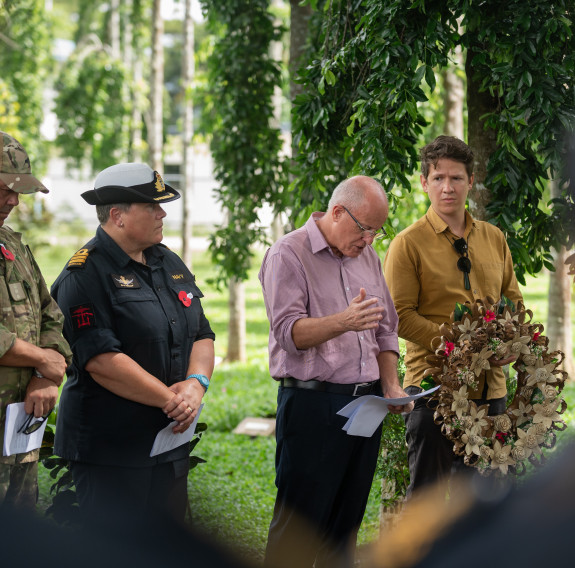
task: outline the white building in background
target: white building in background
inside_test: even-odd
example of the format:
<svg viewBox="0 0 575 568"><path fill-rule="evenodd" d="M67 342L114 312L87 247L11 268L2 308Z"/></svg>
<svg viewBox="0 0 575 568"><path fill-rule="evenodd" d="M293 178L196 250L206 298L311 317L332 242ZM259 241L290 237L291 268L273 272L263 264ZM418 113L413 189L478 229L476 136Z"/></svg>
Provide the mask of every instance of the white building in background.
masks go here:
<svg viewBox="0 0 575 568"><path fill-rule="evenodd" d="M94 207L86 203L81 196L82 192L92 189L95 176L85 172L73 171L67 171L65 160L61 158L55 158L50 161L47 175L42 181L51 191L45 197L46 206L58 218L70 218L70 210L89 227L95 227L97 223ZM208 148L204 146L197 146L193 154L194 168L194 179L191 193L192 205L192 225L214 226L221 224L223 217L221 209L214 197L213 189L218 185L212 174L213 165L211 155ZM179 229L182 221L182 199L165 204L166 215L165 224L170 229ZM173 167L167 162L164 172L160 172L166 182L178 190L180 189L180 178L177 165Z"/></svg>
<svg viewBox="0 0 575 568"><path fill-rule="evenodd" d="M95 231L98 224L95 207L85 202L81 196L83 192L93 188L93 183L96 176L86 172L68 171L64 158L55 158L50 161L47 174L42 181L50 191L48 195L42 194L46 206L60 223L73 217L80 220L88 229ZM224 218L221 207L213 194L218 182L213 178L213 161L208 147L200 144L194 148L193 158L194 166L194 178L191 192L193 235L192 250L204 250L208 244L208 239L205 235L223 222ZM169 233L179 232L181 228L183 209L183 199L163 204L167 215L164 220L165 230L164 243L177 250L181 248L181 237L169 236ZM179 166L169 163L175 159L168 157L165 164L165 171L161 173L166 183L181 191L180 183ZM260 212L260 222L265 227L270 227L273 217L270 206L265 205ZM58 241L58 235L53 235L54 241Z"/></svg>

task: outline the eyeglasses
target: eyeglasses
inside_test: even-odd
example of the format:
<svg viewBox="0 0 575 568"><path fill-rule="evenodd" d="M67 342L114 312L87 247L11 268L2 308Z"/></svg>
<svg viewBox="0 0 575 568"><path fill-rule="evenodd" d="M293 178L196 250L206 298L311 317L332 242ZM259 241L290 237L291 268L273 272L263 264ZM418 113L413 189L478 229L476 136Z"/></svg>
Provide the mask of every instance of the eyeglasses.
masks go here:
<svg viewBox="0 0 575 568"><path fill-rule="evenodd" d="M470 286L469 275L471 268L471 262L468 257L468 246L467 242L464 238L460 238L452 242L453 247L460 256L457 262L457 268L464 273L464 285L466 290L470 290Z"/></svg>
<svg viewBox="0 0 575 568"><path fill-rule="evenodd" d="M32 414L28 415L24 423L17 432L23 434L28 435L33 433L37 431L48 418L52 411L50 411L45 415L40 417L36 417Z"/></svg>
<svg viewBox="0 0 575 568"><path fill-rule="evenodd" d="M362 238L369 237L375 239L380 239L388 235L387 234L384 228L377 229L373 230L364 228L360 223L354 216L346 207L342 205L343 209L347 212L354 221L362 233Z"/></svg>

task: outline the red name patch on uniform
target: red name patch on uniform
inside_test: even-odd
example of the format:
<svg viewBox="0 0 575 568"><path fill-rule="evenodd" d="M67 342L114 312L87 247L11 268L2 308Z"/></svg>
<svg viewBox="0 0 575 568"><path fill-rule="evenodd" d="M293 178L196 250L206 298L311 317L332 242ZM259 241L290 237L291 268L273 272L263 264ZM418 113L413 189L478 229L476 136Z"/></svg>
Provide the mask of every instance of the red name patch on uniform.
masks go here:
<svg viewBox="0 0 575 568"><path fill-rule="evenodd" d="M70 308L70 313L72 320L74 329L78 330L87 328L94 327L95 323L95 317L92 303L75 306Z"/></svg>

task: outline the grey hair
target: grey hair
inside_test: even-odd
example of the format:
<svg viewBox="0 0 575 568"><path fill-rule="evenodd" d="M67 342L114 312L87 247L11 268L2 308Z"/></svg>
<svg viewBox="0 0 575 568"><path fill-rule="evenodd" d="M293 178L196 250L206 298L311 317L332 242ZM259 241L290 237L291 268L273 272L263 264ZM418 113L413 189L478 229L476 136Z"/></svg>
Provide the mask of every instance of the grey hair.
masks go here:
<svg viewBox="0 0 575 568"><path fill-rule="evenodd" d="M328 204L328 211L337 205L341 205L351 209L353 209L361 205L365 199L365 177L361 175L362 181L358 180L356 176L347 179L339 183L333 191ZM384 196L386 197L385 191L382 185L376 179L369 178L370 182L376 184L379 188Z"/></svg>
<svg viewBox="0 0 575 568"><path fill-rule="evenodd" d="M117 208L126 213L131 207L131 203L115 203L117 204L112 204L96 205L96 212L99 223L102 225L106 224L110 216L110 212L112 208Z"/></svg>

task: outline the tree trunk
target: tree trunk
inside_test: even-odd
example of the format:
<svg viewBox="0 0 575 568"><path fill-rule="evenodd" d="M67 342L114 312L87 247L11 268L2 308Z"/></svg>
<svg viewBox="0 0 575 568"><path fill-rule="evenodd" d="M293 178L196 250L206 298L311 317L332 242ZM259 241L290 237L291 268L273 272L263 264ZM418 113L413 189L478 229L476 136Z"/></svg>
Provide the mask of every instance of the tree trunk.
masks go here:
<svg viewBox="0 0 575 568"><path fill-rule="evenodd" d="M442 73L443 83L445 91L445 102L444 106L445 120L445 133L450 136L454 136L464 141L464 123L463 118L464 96L464 86L462 81L457 72L458 69L463 69L464 65L461 47L458 45L453 55L457 67L451 66L447 67Z"/></svg>
<svg viewBox="0 0 575 568"><path fill-rule="evenodd" d="M474 175L474 183L468 197L470 214L475 218L484 221L488 220L486 209L487 204L491 201L491 192L485 185L489 157L496 150L496 132L490 129L485 129L481 116L489 112L493 112L497 107L497 101L487 91L479 92L479 82L474 79L474 71L471 65L473 54L472 48L468 48L465 70L467 79L468 132L468 144L475 154Z"/></svg>
<svg viewBox="0 0 575 568"><path fill-rule="evenodd" d="M130 155L130 160L136 162L142 162L143 138L143 114L142 110L144 97L140 90L143 83L143 61L135 56L133 65L132 114L130 122L131 128Z"/></svg>
<svg viewBox="0 0 575 568"><path fill-rule="evenodd" d="M279 214L274 216L271 226L271 231L272 241L274 242L278 240L285 234L284 225L282 220L282 216L283 215Z"/></svg>
<svg viewBox="0 0 575 568"><path fill-rule="evenodd" d="M142 119L143 97L141 91L143 83L143 69L140 46L139 34L134 34L134 27L133 23L134 13L134 0L124 0L125 12L123 30L123 59L126 69L130 69L132 74L131 81L129 86L132 112L129 121L128 161L133 162L142 162Z"/></svg>
<svg viewBox="0 0 575 568"><path fill-rule="evenodd" d="M575 378L575 372L572 348L571 307L571 281L565 261L568 255L566 248L562 247L557 251L553 250L555 272L549 272L548 305L548 313L546 334L549 338L549 344L550 350L560 350L566 355L561 368L567 372L571 378ZM551 184L551 198L558 198L561 193L557 181L553 180Z"/></svg>
<svg viewBox="0 0 575 568"><path fill-rule="evenodd" d="M133 12L133 0L123 0L124 4L124 12L122 20L122 31L123 31L121 39L122 51L122 59L126 69L132 69L133 65L134 49L134 27L132 22Z"/></svg>
<svg viewBox="0 0 575 568"><path fill-rule="evenodd" d="M272 126L281 130L281 120L283 100L283 95L281 85L275 85L273 99L273 117ZM284 232L283 227L282 215L279 213L272 218L270 229L272 240L274 242L283 236ZM283 60L283 43L280 41L274 41L271 45L271 58L276 61L281 65ZM290 150L286 150L286 141L282 133L283 147L284 151L282 152L284 155ZM283 0L273 0L272 4L281 5ZM276 18L275 25L279 27L282 23ZM291 146L291 140L287 143Z"/></svg>
<svg viewBox="0 0 575 568"><path fill-rule="evenodd" d="M109 42L112 56L116 59L120 59L121 55L120 39L121 35L120 30L120 0L110 0L108 34L109 32Z"/></svg>
<svg viewBox="0 0 575 568"><path fill-rule="evenodd" d="M312 13L312 9L310 4L303 6L299 5L301 0L290 0L291 11L290 14L290 44L289 63L290 85L290 100L293 101L298 94L302 92L303 85L294 82L294 78L299 68L303 61L303 56L305 52L309 29L309 23ZM297 155L297 148L292 139L292 159Z"/></svg>
<svg viewBox="0 0 575 568"><path fill-rule="evenodd" d="M400 519L403 508L405 504L404 500L400 499L396 501L392 505L386 506L384 504L388 499L392 499L395 494L395 481L383 478L381 481L382 491L382 501L379 512L379 525L380 533L387 532L394 529Z"/></svg>
<svg viewBox="0 0 575 568"><path fill-rule="evenodd" d="M164 56L162 40L163 36L164 26L161 13L161 0L154 0L152 21L153 23L152 44L151 67L152 71L151 75L150 110L148 129L148 139L151 167L158 172L163 173L163 161L162 157L163 135L163 93L164 71Z"/></svg>
<svg viewBox="0 0 575 568"><path fill-rule="evenodd" d="M192 0L186 0L185 4L183 60L182 79L182 88L184 92L184 107L182 141L182 182L181 187L183 212L182 217L182 258L185 264L190 268L192 267L192 254L191 241L193 228L192 223L192 202L194 189L193 182L194 171L193 164L193 149L192 142L194 129L193 118L192 86L194 75L194 23L192 17Z"/></svg>
<svg viewBox="0 0 575 568"><path fill-rule="evenodd" d="M227 361L233 361L246 362L246 332L245 309L245 290L244 283L236 278L231 278L229 284L229 315Z"/></svg>

